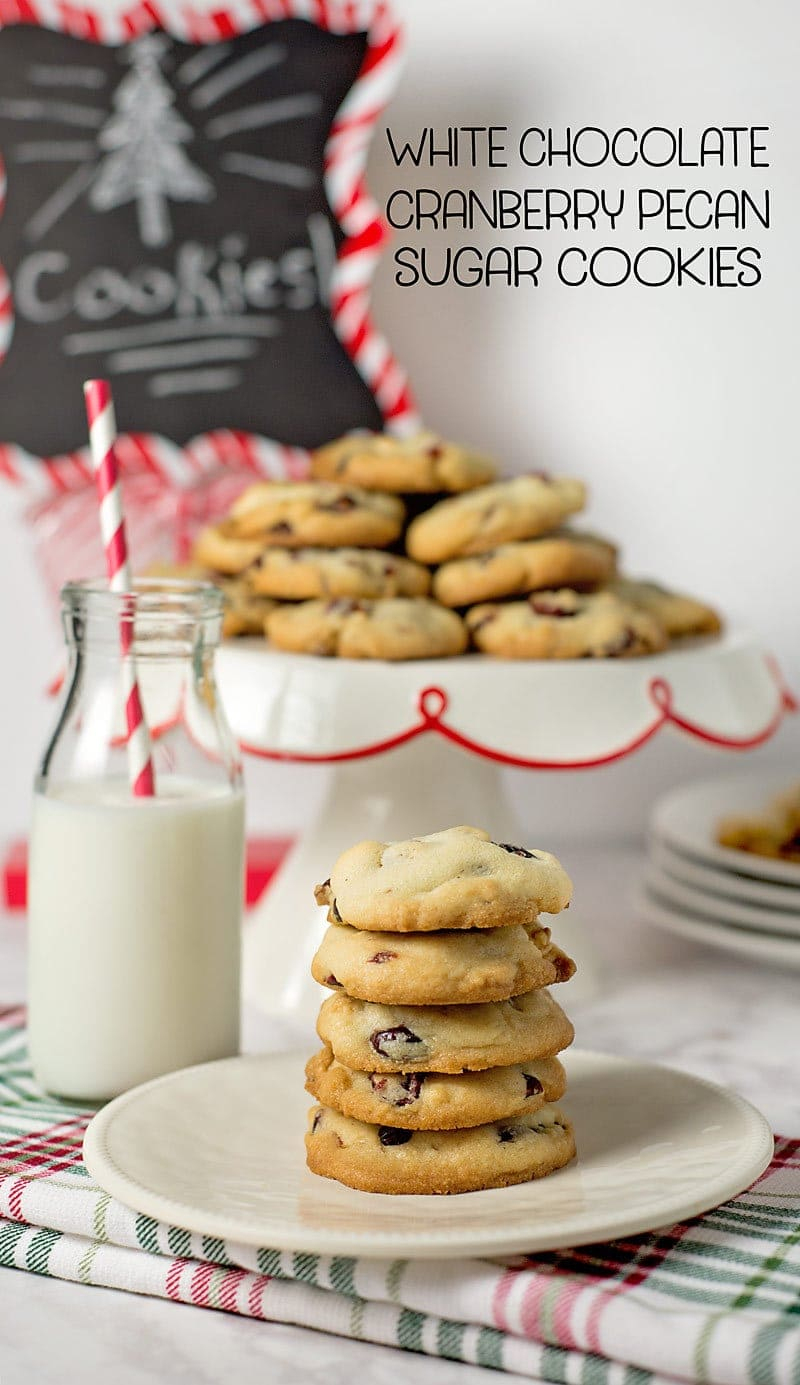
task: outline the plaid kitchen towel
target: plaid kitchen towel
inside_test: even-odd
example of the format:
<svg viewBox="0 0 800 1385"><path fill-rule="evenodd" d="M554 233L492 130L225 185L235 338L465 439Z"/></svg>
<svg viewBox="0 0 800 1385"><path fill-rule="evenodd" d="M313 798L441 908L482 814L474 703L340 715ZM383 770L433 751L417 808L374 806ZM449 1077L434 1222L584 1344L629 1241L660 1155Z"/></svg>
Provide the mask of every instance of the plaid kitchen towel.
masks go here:
<svg viewBox="0 0 800 1385"><path fill-rule="evenodd" d="M251 1249L163 1224L128 1209L93 1184L81 1160L82 1136L93 1112L47 1097L35 1085L27 1060L23 1010L0 1011L0 1265L93 1285L113 1287L483 1365L547 1381L602 1385L661 1385L678 1380L731 1385L800 1385L800 1141L778 1140L773 1164L752 1190L707 1215L653 1234L506 1262L472 1260L440 1262L378 1261Z"/></svg>

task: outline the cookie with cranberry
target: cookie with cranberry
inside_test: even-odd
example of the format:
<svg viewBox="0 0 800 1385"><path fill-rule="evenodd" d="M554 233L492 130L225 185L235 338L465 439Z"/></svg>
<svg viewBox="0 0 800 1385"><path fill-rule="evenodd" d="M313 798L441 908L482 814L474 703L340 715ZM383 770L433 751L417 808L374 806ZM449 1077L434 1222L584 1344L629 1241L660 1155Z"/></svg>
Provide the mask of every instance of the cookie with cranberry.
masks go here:
<svg viewBox="0 0 800 1385"><path fill-rule="evenodd" d="M319 481L303 482L259 482L250 487L235 501L228 519L242 539L258 539L263 547L299 548L313 546L329 548L343 546L382 548L398 539L406 513L402 502L397 496Z"/></svg>
<svg viewBox="0 0 800 1385"><path fill-rule="evenodd" d="M237 527L227 519L219 523L208 526L201 530L194 543L192 553L193 563L216 573L234 576L240 574L257 560L263 550L263 542L259 539L243 537Z"/></svg>
<svg viewBox="0 0 800 1385"><path fill-rule="evenodd" d="M495 483L461 495L447 498L415 518L409 526L406 537L407 550L410 556L420 562L439 564L455 558L486 552L503 543L537 537L559 527L567 517L585 508L586 492L583 482L568 478L554 478L543 473L524 475Z"/></svg>
<svg viewBox="0 0 800 1385"><path fill-rule="evenodd" d="M538 1058L555 1055L571 1043L575 1033L569 1019L545 988L503 1001L472 1005L420 1006L381 1005L352 998L340 991L330 996L321 1007L316 1028L320 1038L331 1048L335 1057L348 1068L368 1072L428 1072L451 1073L524 1063Z"/></svg>
<svg viewBox="0 0 800 1385"><path fill-rule="evenodd" d="M328 879L314 891L318 903L330 906L334 921L370 931L411 932L458 929L500 928L518 924L536 924L540 912L557 913L569 904L572 882L556 857L544 851L493 841L483 829L460 825L428 835L390 843L367 840L352 846L339 857Z"/></svg>
<svg viewBox="0 0 800 1385"><path fill-rule="evenodd" d="M279 607L267 617L266 630L272 646L286 651L356 659L374 659L394 661L448 657L462 653L467 646L467 634L461 618L454 612L424 598L386 598L378 600L339 598L328 601L314 600Z"/></svg>
<svg viewBox="0 0 800 1385"><path fill-rule="evenodd" d="M480 555L453 560L442 565L435 574L433 588L435 597L446 606L458 607L531 592L542 589L566 586L587 589L611 581L616 570L616 550L613 545L599 538L563 530L540 538L503 544Z"/></svg>
<svg viewBox="0 0 800 1385"><path fill-rule="evenodd" d="M326 598L351 598L414 597L427 595L431 582L429 570L407 558L380 550L364 548L299 548L293 549L271 548L263 552L256 565L249 570L248 579L253 591L286 601Z"/></svg>
<svg viewBox="0 0 800 1385"><path fill-rule="evenodd" d="M434 1130L466 1128L537 1111L542 1105L559 1100L566 1090L566 1072L556 1057L469 1073L370 1073L349 1069L339 1062L328 1047L311 1057L306 1068L306 1088L317 1101L355 1119L378 1125L388 1122L401 1129Z"/></svg>
<svg viewBox="0 0 800 1385"><path fill-rule="evenodd" d="M475 645L484 652L506 659L561 659L634 657L662 650L668 642L664 627L648 612L624 602L610 592L582 594L570 589L534 593L527 600L474 606L466 614L466 623Z"/></svg>
<svg viewBox="0 0 800 1385"><path fill-rule="evenodd" d="M546 1176L569 1163L576 1153L572 1125L558 1106L546 1105L536 1112L463 1130L413 1131L388 1125L379 1126L358 1121L326 1106L316 1106L310 1111L306 1141L307 1164L313 1172L364 1191L394 1194L450 1194L511 1185Z"/></svg>
<svg viewBox="0 0 800 1385"><path fill-rule="evenodd" d="M496 474L495 464L488 458L440 438L426 430L403 438L380 433L354 432L321 447L312 454L311 469L315 477L394 493L420 493L463 492L491 482Z"/></svg>
<svg viewBox="0 0 800 1385"><path fill-rule="evenodd" d="M439 1005L494 1001L567 980L574 974L574 962L550 941L550 929L519 925L500 928L420 933L374 932L331 923L310 966L315 980L333 990L341 989L355 998L388 1004Z"/></svg>
<svg viewBox="0 0 800 1385"><path fill-rule="evenodd" d="M634 580L621 577L609 583L608 590L627 603L648 613L663 626L670 638L719 633L722 627L721 619L715 610L697 599L668 589L653 581Z"/></svg>

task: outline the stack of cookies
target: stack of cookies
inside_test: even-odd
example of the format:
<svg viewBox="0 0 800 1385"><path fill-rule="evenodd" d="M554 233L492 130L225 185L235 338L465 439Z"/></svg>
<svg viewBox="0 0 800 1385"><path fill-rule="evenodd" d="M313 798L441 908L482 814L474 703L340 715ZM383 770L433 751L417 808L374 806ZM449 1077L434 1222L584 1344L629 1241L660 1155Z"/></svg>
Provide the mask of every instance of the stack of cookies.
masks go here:
<svg viewBox="0 0 800 1385"><path fill-rule="evenodd" d="M335 992L321 1006L317 1029L324 1046L306 1065L307 1089L315 1097L306 1138L308 1166L315 1172L361 1190L388 1193L456 1193L503 1186L543 1176L567 1164L576 1153L572 1127L556 1103L565 1092L566 1078L557 1055L573 1041L573 1027L547 988L572 976L575 964L553 944L538 915L567 907L572 883L555 856L493 841L484 830L462 826L398 843L363 842L344 852L315 897L328 908L329 926L311 967L315 979Z"/></svg>
<svg viewBox="0 0 800 1385"><path fill-rule="evenodd" d="M535 472L499 481L492 460L426 432L405 438L364 432L347 435L311 453L311 478L303 482L259 482L243 492L224 521L208 527L198 536L193 561L226 583L230 617L227 633L266 633L273 646L291 652L396 660L457 655L471 645L488 654L506 658L630 657L662 650L671 639L719 631L719 618L707 605L653 585L619 578L616 548L609 540L564 526L587 502L582 481Z"/></svg>

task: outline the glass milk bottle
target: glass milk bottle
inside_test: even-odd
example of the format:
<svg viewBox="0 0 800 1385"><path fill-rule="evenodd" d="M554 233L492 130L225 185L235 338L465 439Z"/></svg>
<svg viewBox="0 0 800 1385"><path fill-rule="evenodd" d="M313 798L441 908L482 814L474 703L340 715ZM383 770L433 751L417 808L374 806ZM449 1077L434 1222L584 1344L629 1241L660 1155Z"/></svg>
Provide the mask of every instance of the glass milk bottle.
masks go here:
<svg viewBox="0 0 800 1385"><path fill-rule="evenodd" d="M37 1080L48 1090L75 1099L102 1100L169 1070L239 1052L239 986L243 861L244 809L240 761L218 698L213 661L221 630L222 594L210 584L159 580L136 582L133 595L112 594L102 582L68 584L62 591L62 611L69 661L55 732L45 752L35 784L29 863L29 1032L32 1063ZM135 668L152 744L156 796L135 797L129 783L120 638L122 615L132 609Z"/></svg>

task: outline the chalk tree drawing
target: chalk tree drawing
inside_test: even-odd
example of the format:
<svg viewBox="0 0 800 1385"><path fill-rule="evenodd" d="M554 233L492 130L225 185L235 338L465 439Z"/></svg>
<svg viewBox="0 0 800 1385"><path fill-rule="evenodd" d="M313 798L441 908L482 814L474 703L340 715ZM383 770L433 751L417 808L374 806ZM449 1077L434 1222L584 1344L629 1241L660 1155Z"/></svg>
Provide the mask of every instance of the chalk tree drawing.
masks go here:
<svg viewBox="0 0 800 1385"><path fill-rule="evenodd" d="M174 94L160 71L161 58L168 43L162 35L150 34L132 44L129 51L132 68L117 88L112 98L115 110L98 134L98 146L107 153L96 174L89 193L90 206L101 213L135 200L142 243L149 246L165 246L172 237L167 200L205 202L215 198L213 182L192 163L181 146L193 140L193 130L173 108Z"/></svg>

